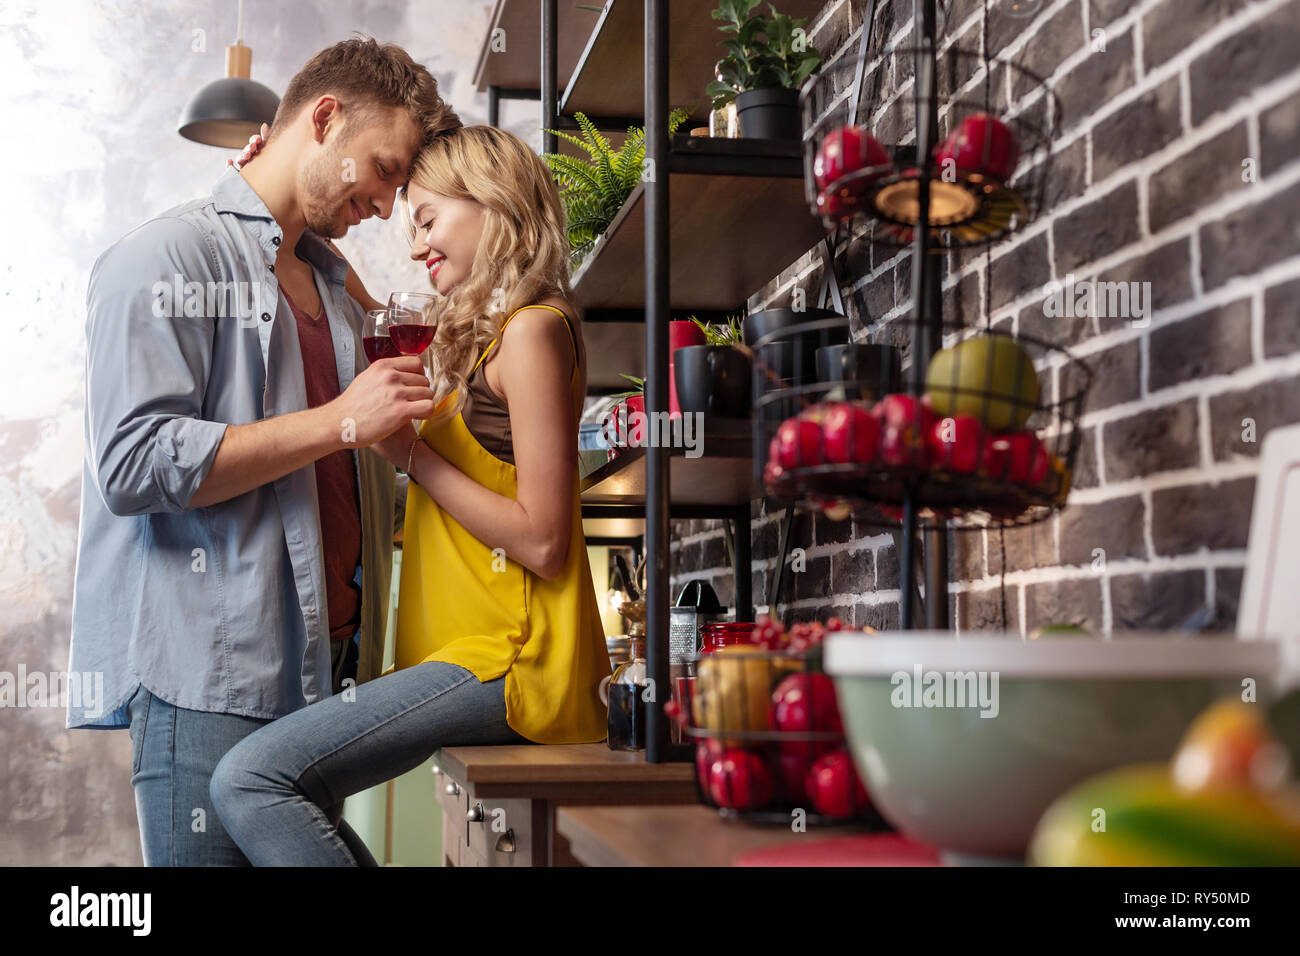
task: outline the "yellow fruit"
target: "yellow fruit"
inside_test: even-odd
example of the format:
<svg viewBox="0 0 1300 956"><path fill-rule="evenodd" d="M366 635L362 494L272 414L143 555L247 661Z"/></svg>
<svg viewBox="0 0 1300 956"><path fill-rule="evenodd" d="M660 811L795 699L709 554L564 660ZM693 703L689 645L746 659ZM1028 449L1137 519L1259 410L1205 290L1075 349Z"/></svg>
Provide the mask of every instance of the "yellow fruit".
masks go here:
<svg viewBox="0 0 1300 956"><path fill-rule="evenodd" d="M1232 698L1216 703L1199 716L1190 727L1174 759L1172 767L1175 784L1189 792L1206 791L1229 787L1252 787L1263 790L1276 789L1287 781L1289 768L1289 756L1273 735L1258 704L1249 704Z"/></svg>
<svg viewBox="0 0 1300 956"><path fill-rule="evenodd" d="M927 369L927 389L934 411L944 417L962 415L974 416L995 432L1021 428L1038 405L1039 396L1037 373L1027 352L1008 336L986 333L935 353Z"/></svg>
<svg viewBox="0 0 1300 956"><path fill-rule="evenodd" d="M1242 785L1190 793L1176 786L1166 765L1141 765L1110 771L1083 782L1056 800L1041 817L1030 843L1027 862L1043 866L1300 866L1300 794L1293 788L1268 794Z"/></svg>
<svg viewBox="0 0 1300 956"><path fill-rule="evenodd" d="M708 730L748 732L769 730L770 695L773 686L784 674L800 668L798 661L775 657L763 648L749 645L730 645L700 658L692 698L692 711L695 725ZM742 742L737 739L724 741L729 744Z"/></svg>

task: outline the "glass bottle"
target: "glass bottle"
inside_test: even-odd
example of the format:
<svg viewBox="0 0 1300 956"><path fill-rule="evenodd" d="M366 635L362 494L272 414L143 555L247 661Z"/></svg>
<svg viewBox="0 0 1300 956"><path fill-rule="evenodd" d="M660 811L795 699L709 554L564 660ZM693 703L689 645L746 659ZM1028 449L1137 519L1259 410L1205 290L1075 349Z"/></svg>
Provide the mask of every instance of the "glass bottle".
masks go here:
<svg viewBox="0 0 1300 956"><path fill-rule="evenodd" d="M633 635L632 640L632 657L618 667L610 677L602 680L600 695L609 708L607 745L611 750L640 751L645 749L647 712L643 695L646 688L647 667L645 657L645 637Z"/></svg>

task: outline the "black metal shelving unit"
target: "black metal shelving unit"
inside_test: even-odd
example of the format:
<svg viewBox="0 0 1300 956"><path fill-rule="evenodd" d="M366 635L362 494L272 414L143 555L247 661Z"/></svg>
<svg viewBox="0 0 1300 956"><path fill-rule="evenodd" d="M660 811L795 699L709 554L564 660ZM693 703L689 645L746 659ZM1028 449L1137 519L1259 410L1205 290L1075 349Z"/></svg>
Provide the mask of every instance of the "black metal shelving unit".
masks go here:
<svg viewBox="0 0 1300 956"><path fill-rule="evenodd" d="M493 70L486 43L475 80L489 93L490 122L496 124L503 99L539 99L542 128L574 128L573 111L584 111L602 130L620 130L645 122L647 158L660 173L638 187L597 248L574 274L575 294L590 296L588 329L605 336L605 352L627 362L629 337L640 323L643 334L646 412L666 411L668 404L668 329L674 308L705 312L741 308L750 293L816 245L828 269L821 295L843 310L833 271L833 249L804 202L798 145L670 139L667 130L673 88L680 92L698 82L700 99L707 104L698 70L674 75L673 68L719 56L670 39L670 13L708 14L708 4L645 0L639 14L634 0L608 0L596 17L571 0L540 0L536 56L511 65L540 77L536 88L526 85L518 72ZM751 434L736 432L733 423L706 423L705 457L686 461L678 448L631 448L582 477L583 518L601 519L645 515L647 674L660 688L670 687L668 659L670 518L722 518L732 523L737 619L751 619L752 605L750 502L764 493L753 481ZM769 186L780 208L774 215L781 227L763 263L769 269L734 302L735 292L687 299L673 291L691 287L680 260L674 263L671 197L688 198L716 183L742 178L756 191ZM922 216L913 241L912 291L920 330L911 375L924 377L927 358L941 345L940 270L933 254L931 233ZM938 139L932 93L935 82L936 0L913 0L918 39L916 117L919 155ZM946 530L924 532L925 626L948 628ZM905 501L900 538L901 627L915 627L911 600L917 524L915 502ZM648 709L646 761L655 762L690 760L692 747L672 744L662 699ZM643 29L643 116L633 116L635 87L599 83L603 70L631 68L638 15ZM498 0L491 27L513 22L515 32L531 37L527 18L538 13L528 0ZM824 0L786 0L781 9L800 17L818 12ZM690 29L714 41L712 19L692 24ZM644 269L628 281L627 269L639 251ZM636 303L627 282L643 284L642 300ZM728 266L726 247L716 250L723 274ZM544 133L543 150L555 152L555 137ZM628 543L628 538L598 537L601 543ZM864 49L870 37L870 14L861 40ZM928 190L922 185L919 200L927 208ZM678 245L688 247L690 232L678 237ZM789 543L787 520L781 547ZM746 193L737 189L739 208Z"/></svg>

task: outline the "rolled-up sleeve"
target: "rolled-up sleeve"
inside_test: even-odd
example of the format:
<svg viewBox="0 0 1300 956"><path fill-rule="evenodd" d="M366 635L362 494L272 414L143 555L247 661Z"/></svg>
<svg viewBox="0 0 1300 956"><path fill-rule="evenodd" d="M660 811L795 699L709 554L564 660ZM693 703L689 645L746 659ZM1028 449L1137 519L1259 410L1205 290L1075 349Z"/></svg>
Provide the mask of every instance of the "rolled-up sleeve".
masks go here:
<svg viewBox="0 0 1300 956"><path fill-rule="evenodd" d="M228 425L200 418L211 372L215 316L186 314L184 294L174 302L176 289L184 293L186 283L220 281L202 234L195 225L175 218L153 220L134 230L101 256L93 268L87 294L86 413L88 452L97 488L109 511L120 516L184 510L210 469Z"/></svg>

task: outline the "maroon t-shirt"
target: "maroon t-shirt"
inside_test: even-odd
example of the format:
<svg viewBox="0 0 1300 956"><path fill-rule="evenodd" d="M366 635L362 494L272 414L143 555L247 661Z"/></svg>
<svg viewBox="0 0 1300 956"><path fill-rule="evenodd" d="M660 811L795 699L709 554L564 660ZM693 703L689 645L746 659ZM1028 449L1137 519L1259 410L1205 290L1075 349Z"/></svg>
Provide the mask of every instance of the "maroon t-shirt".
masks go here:
<svg viewBox="0 0 1300 956"><path fill-rule="evenodd" d="M360 621L361 593L354 580L357 567L361 560L362 540L357 480L351 451L342 450L318 459L315 463L328 607L328 623L331 640L348 639L355 633ZM323 312L313 320L284 293L296 320L303 363L308 408L328 403L340 394L334 348L329 323Z"/></svg>

